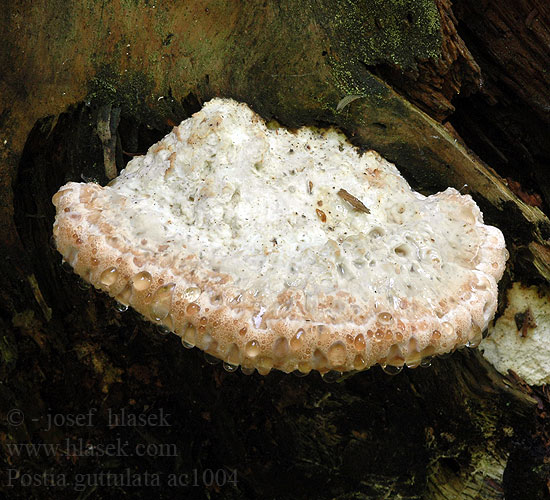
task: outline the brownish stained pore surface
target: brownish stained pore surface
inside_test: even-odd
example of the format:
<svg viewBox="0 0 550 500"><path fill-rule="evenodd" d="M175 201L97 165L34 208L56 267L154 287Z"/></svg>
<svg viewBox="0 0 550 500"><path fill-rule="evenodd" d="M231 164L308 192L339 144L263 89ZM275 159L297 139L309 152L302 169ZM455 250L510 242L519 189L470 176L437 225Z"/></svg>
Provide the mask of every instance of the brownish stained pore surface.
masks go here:
<svg viewBox="0 0 550 500"><path fill-rule="evenodd" d="M541 1L501 2L396 1L362 0L352 9L349 2L157 2L133 0L41 1L7 2L0 11L0 31L5 41L0 49L0 235L3 244L0 267L4 280L0 292L0 380L0 444L19 442L58 442L72 435L98 443L114 441L117 432L133 444L145 441L178 443L178 458L140 457L45 459L22 461L4 453L3 463L21 465L26 472L54 467L56 471L143 470L190 473L196 469L238 468L239 484L221 488L181 489L179 493L212 498L459 498L465 490L475 498L542 498L548 451L542 430L550 403L546 392L528 393L514 378L505 381L473 353L459 353L447 360L436 360L429 370L406 371L397 379L372 370L330 387L320 380L285 377L249 378L206 365L198 353L183 351L174 336L159 337L154 328L129 312L121 316L106 297L80 288L76 280L58 268L59 256L47 245L54 213L49 197L66 181L93 177L102 181L102 149L96 133L97 111L104 103L123 109L119 136L128 153L140 153L209 97L221 95L244 100L265 117L274 117L290 127L314 122L341 125L359 146L375 148L399 166L417 187L433 191L450 185L470 192L483 208L486 222L502 227L512 253L511 270L525 279L548 278L548 221L540 208L526 205L452 133L438 122L458 107L451 120L459 132L472 129L485 145L496 140L479 132L500 130L499 137L525 137L505 121L490 122L491 115L516 98L537 111L538 123L527 135L541 137L548 75L534 73L544 59L546 6ZM173 414L168 429L110 429L107 424L108 408L144 413L162 407ZM58 427L45 432L42 419L46 413L86 412L91 406L99 409L93 428ZM488 92L499 106L489 108L481 131L475 129L480 79L480 71L508 84L506 92ZM51 498L52 489L10 490L12 498ZM4 426L8 410L15 407L25 410L26 425ZM434 45L432 12L439 12L443 46ZM519 142L527 151L545 152L540 139ZM125 489L91 490L88 494L119 498ZM367 43L395 34L386 51ZM337 103L350 94L360 96L337 113ZM523 111L512 105L504 109L519 122ZM155 489L161 498L174 498L174 488ZM74 490L54 490L58 498L74 498ZM136 498L150 496L152 489L131 490ZM504 63L507 46L518 50ZM495 477L478 473L488 468L497 471ZM349 40L351 30L368 35ZM516 64L520 53L531 63ZM473 102L459 97L472 92ZM322 17L335 9L338 16ZM533 27L540 41L533 42Z"/></svg>

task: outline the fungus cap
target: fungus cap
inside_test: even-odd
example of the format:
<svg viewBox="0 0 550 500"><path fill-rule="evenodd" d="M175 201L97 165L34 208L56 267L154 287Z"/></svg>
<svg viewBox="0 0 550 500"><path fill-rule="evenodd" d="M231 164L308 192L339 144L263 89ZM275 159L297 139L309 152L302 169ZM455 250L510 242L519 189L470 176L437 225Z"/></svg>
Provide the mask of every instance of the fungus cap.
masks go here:
<svg viewBox="0 0 550 500"><path fill-rule="evenodd" d="M501 231L483 224L483 216L472 198L451 188L427 197L412 190L394 166L372 150L361 154L338 130L305 128L294 131L270 126L244 104L217 97L176 128L141 157L134 158L114 181L105 187L92 183L67 183L52 197L57 213L53 231L57 248L76 273L120 302L179 335L187 347L195 346L235 367L267 373L273 368L288 372L363 370L377 363L386 366L417 366L424 357L478 343L497 306L497 285L508 257Z"/></svg>

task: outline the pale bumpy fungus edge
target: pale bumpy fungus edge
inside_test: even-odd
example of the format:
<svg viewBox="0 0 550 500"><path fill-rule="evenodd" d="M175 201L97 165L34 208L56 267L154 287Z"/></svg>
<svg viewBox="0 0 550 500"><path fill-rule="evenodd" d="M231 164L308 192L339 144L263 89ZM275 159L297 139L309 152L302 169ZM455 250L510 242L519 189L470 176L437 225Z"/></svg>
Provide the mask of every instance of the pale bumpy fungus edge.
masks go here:
<svg viewBox="0 0 550 500"><path fill-rule="evenodd" d="M508 291L508 304L504 312L489 329L489 335L480 343L480 348L487 360L500 372L505 375L512 370L531 385L541 385L550 383L550 296L547 291L542 291L535 287L526 287L516 282Z"/></svg>
<svg viewBox="0 0 550 500"><path fill-rule="evenodd" d="M418 366L423 358L479 343L497 307L497 286L508 256L501 231L483 224L482 214L472 198L452 189L426 197L413 191L394 166L372 151L361 154L339 131L304 128L294 131L269 126L244 104L228 99L214 99L156 144L144 156L133 159L119 176L105 188L93 183L67 183L52 197L57 213L53 231L57 248L78 275L112 297L179 335L186 347L196 346L231 366L266 374L273 368L288 372L363 370L377 363L388 367Z"/></svg>

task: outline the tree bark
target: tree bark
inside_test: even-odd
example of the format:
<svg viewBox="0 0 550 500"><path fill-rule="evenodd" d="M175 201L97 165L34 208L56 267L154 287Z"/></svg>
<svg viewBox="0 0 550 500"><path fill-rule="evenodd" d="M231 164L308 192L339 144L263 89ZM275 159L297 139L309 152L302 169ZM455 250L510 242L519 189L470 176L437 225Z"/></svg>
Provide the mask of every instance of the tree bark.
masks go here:
<svg viewBox="0 0 550 500"><path fill-rule="evenodd" d="M0 57L0 221L2 286L0 290L0 443L3 461L0 489L11 498L113 498L125 493L136 497L350 499L540 499L550 495L549 393L546 387L530 387L515 375L501 376L476 350L466 350L390 378L377 367L330 384L313 374L303 379L280 373L248 376L208 365L198 350L184 351L174 335L164 336L132 312L117 312L111 299L86 287L60 266L60 257L50 244L54 211L50 198L67 180L107 182L104 165L106 156L120 169L215 95L246 101L265 118L275 118L290 128L306 124L337 125L360 147L375 149L399 167L414 188L427 193L453 186L471 194L485 213L485 222L503 230L511 255L502 290L513 280L543 284L550 279L549 163L550 7L541 0L509 2L430 0L306 0L223 2L126 0L42 1L9 2L0 12L0 32L5 35ZM57 449L16 450L13 444L59 445ZM108 151L97 130L113 134Z"/></svg>

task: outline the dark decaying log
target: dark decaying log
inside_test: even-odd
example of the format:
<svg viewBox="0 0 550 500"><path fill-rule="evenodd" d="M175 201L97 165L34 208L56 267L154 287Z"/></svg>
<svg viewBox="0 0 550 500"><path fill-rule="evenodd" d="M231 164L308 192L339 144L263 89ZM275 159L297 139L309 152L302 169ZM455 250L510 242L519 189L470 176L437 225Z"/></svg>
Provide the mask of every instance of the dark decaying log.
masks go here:
<svg viewBox="0 0 550 500"><path fill-rule="evenodd" d="M105 183L105 157L120 169L213 96L229 96L248 102L255 110L288 126L337 124L360 147L376 149L399 167L413 187L428 193L451 185L472 194L485 213L485 221L503 229L512 256L502 287L514 279L538 284L550 279L550 184L546 170L550 156L550 6L544 1L320 0L269 2L68 1L10 2L0 10L0 68L0 221L2 286L0 290L0 443L3 461L0 488L11 498L112 498L121 496L171 498L536 499L548 497L550 464L549 393L546 387L530 387L513 374L501 376L475 351L463 351L391 378L376 368L330 384L314 374L301 379L279 373L249 377L208 365L198 351L185 351L173 335L163 336L131 311L119 313L110 298L83 287L73 275L64 272L49 242L54 211L49 198L67 180L93 179ZM125 413L149 419L115 427L108 417ZM16 443L60 445L59 449L15 450Z"/></svg>

